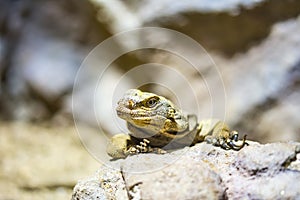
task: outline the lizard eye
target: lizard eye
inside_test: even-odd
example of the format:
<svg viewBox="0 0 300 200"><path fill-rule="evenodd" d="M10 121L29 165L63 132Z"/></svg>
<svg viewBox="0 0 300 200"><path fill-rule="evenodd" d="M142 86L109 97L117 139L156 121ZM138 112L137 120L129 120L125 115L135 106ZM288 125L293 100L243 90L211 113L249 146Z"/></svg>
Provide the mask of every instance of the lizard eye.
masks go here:
<svg viewBox="0 0 300 200"><path fill-rule="evenodd" d="M157 105L158 101L158 99L154 98L149 98L151 99L147 100L146 105L147 107L152 108Z"/></svg>

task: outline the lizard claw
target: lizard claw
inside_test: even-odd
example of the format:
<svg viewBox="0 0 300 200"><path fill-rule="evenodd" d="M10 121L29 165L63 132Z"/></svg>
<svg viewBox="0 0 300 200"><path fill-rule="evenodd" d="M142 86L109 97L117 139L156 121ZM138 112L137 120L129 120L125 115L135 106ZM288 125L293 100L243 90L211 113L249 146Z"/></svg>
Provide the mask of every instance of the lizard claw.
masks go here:
<svg viewBox="0 0 300 200"><path fill-rule="evenodd" d="M226 150L230 150L230 149L238 151L238 150L242 149L245 145L249 145L246 141L247 134L243 138L243 140L239 140L238 137L238 132L234 131L232 133L232 137L227 139L220 139L214 142L215 144L215 145L219 146L224 149Z"/></svg>
<svg viewBox="0 0 300 200"><path fill-rule="evenodd" d="M239 150L243 148L245 145L249 145L246 141L246 139L247 135L244 136L241 144L237 144L236 142L240 142L238 140L238 134L236 131L233 136L229 141L230 142L225 143L231 148L229 149L238 150Z"/></svg>

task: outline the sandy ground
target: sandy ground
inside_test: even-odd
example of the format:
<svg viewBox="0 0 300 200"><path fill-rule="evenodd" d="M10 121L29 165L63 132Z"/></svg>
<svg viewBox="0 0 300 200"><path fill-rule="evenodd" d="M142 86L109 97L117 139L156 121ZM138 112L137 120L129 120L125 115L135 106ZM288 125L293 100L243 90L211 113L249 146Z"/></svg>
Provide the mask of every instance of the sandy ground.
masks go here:
<svg viewBox="0 0 300 200"><path fill-rule="evenodd" d="M20 200L31 199L33 200L38 199L71 199L72 190L77 181L92 174L101 164L94 159L86 150L81 143L77 134L75 127L72 125L57 126L53 125L39 125L21 122L0 122L0 200L5 199L16 199ZM97 131L92 129L87 128L88 131Z"/></svg>

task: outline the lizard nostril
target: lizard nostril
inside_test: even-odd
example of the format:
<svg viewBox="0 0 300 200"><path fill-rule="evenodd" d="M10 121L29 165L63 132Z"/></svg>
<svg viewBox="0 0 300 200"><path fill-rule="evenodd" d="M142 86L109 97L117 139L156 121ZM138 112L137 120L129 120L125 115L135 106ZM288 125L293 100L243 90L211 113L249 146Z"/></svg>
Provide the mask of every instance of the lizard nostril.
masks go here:
<svg viewBox="0 0 300 200"><path fill-rule="evenodd" d="M128 107L131 111L132 110L134 106L134 102L131 100L129 100L128 103Z"/></svg>

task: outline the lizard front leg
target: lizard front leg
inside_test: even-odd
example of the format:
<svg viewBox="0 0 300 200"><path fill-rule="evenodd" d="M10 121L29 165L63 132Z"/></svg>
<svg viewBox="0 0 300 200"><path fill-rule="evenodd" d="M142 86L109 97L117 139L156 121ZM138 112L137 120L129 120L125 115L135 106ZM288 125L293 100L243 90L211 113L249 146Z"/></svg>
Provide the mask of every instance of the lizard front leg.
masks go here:
<svg viewBox="0 0 300 200"><path fill-rule="evenodd" d="M219 146L224 149L229 150L229 149L238 150L242 149L245 145L249 145L246 141L246 134L241 141L240 139L239 141L239 135L237 131L230 131L229 127L223 122L221 121L205 120L200 122L199 127L200 131L200 135L204 138L205 141L212 144L216 146Z"/></svg>
<svg viewBox="0 0 300 200"><path fill-rule="evenodd" d="M163 154L167 152L162 149L149 146L149 140L145 139L141 141L139 141L135 138L127 134L117 134L111 138L107 146L106 150L108 155L115 159L124 158L125 158L129 155L132 155L140 153L150 153L150 152L154 153Z"/></svg>

